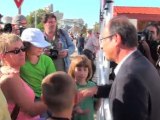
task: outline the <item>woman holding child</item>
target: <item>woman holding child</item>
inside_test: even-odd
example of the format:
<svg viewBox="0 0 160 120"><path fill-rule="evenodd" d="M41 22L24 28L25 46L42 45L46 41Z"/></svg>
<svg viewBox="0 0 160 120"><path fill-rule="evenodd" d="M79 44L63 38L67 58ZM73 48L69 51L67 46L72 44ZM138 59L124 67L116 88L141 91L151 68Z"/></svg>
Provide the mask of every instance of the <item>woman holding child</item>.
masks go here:
<svg viewBox="0 0 160 120"><path fill-rule="evenodd" d="M14 112L16 107L18 111L17 115L13 115L17 117L17 120L35 120L39 118L39 116L37 116L46 110L46 106L41 101L35 102L34 101L35 95L32 89L24 82L20 76L19 71L21 66L25 64L25 48L21 40L18 36L14 34L9 34L5 33L0 35L0 58L1 62L0 75L0 82L1 88L6 98L9 108L10 114L12 114Z"/></svg>

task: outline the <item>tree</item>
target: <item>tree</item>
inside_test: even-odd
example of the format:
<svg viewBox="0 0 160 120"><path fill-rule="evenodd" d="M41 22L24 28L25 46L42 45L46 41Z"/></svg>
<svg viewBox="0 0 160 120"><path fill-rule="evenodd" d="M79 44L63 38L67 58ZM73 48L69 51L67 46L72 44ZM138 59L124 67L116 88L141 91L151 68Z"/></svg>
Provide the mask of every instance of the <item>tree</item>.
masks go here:
<svg viewBox="0 0 160 120"><path fill-rule="evenodd" d="M35 27L35 23L37 27L38 28L42 30L43 30L43 25L41 21L42 21L42 17L46 12L46 11L42 9L38 9L38 10L31 12L30 15L29 15L26 17L28 22L28 26L31 27Z"/></svg>
<svg viewBox="0 0 160 120"><path fill-rule="evenodd" d="M82 29L81 32L82 34L86 35L87 29L87 24L85 24Z"/></svg>
<svg viewBox="0 0 160 120"><path fill-rule="evenodd" d="M97 22L96 22L93 28L94 33L95 32L99 32L100 30L100 24Z"/></svg>

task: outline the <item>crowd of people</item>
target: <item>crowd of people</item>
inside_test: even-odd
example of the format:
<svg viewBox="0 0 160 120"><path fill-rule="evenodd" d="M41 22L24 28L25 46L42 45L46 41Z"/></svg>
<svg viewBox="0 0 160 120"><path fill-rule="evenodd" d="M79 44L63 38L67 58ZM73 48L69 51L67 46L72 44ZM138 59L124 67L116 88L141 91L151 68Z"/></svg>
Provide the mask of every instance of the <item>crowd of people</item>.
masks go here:
<svg viewBox="0 0 160 120"><path fill-rule="evenodd" d="M101 98L109 98L109 104L112 117L113 120L159 120L160 116L160 97L157 95L160 94L160 77L158 71L160 67L160 56L159 58L160 50L160 29L158 25L154 23L148 24L143 32L138 37L136 29L126 16L121 16L113 17L110 21L106 22L105 26L101 34L88 29L86 38L82 32L77 39L75 45L66 30L58 28L56 16L52 13L47 13L42 16L42 21L44 29L43 31L37 28L31 28L27 27L27 21L24 15L18 15L12 18L0 34L0 107L0 120L72 120L94 120L94 115L101 105ZM113 83L99 86L91 80L96 70L94 62L98 52L100 49L100 44L105 54L107 60L114 62L115 64ZM75 51L76 46L79 54L70 59L70 57Z"/></svg>

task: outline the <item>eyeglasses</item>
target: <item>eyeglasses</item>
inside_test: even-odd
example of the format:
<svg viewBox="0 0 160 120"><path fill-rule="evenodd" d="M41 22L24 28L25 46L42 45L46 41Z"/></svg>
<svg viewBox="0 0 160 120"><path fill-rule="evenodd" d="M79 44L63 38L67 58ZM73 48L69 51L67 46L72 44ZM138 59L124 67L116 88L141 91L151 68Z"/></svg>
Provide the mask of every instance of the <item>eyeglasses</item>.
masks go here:
<svg viewBox="0 0 160 120"><path fill-rule="evenodd" d="M104 41L102 40L113 37L115 34L111 34L113 35L110 35L106 37L100 39L100 41Z"/></svg>
<svg viewBox="0 0 160 120"><path fill-rule="evenodd" d="M23 47L21 48L9 51L4 52L7 53L19 54L21 51L24 52L26 51L26 47Z"/></svg>

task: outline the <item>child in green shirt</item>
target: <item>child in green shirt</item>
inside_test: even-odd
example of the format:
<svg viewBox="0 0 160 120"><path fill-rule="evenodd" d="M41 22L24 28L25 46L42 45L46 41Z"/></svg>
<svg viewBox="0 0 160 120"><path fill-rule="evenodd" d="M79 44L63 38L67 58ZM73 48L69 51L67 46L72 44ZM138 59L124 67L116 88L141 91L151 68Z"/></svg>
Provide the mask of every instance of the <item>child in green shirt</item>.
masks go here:
<svg viewBox="0 0 160 120"><path fill-rule="evenodd" d="M72 59L70 67L68 72L70 76L74 79L77 85L77 89L80 90L92 87L96 85L94 82L90 81L89 81L92 75L92 71L91 62L86 56L82 55L79 55ZM94 112L99 108L100 104L100 100L98 100L93 97L87 97L78 104L78 107L75 108L74 120L94 120Z"/></svg>

